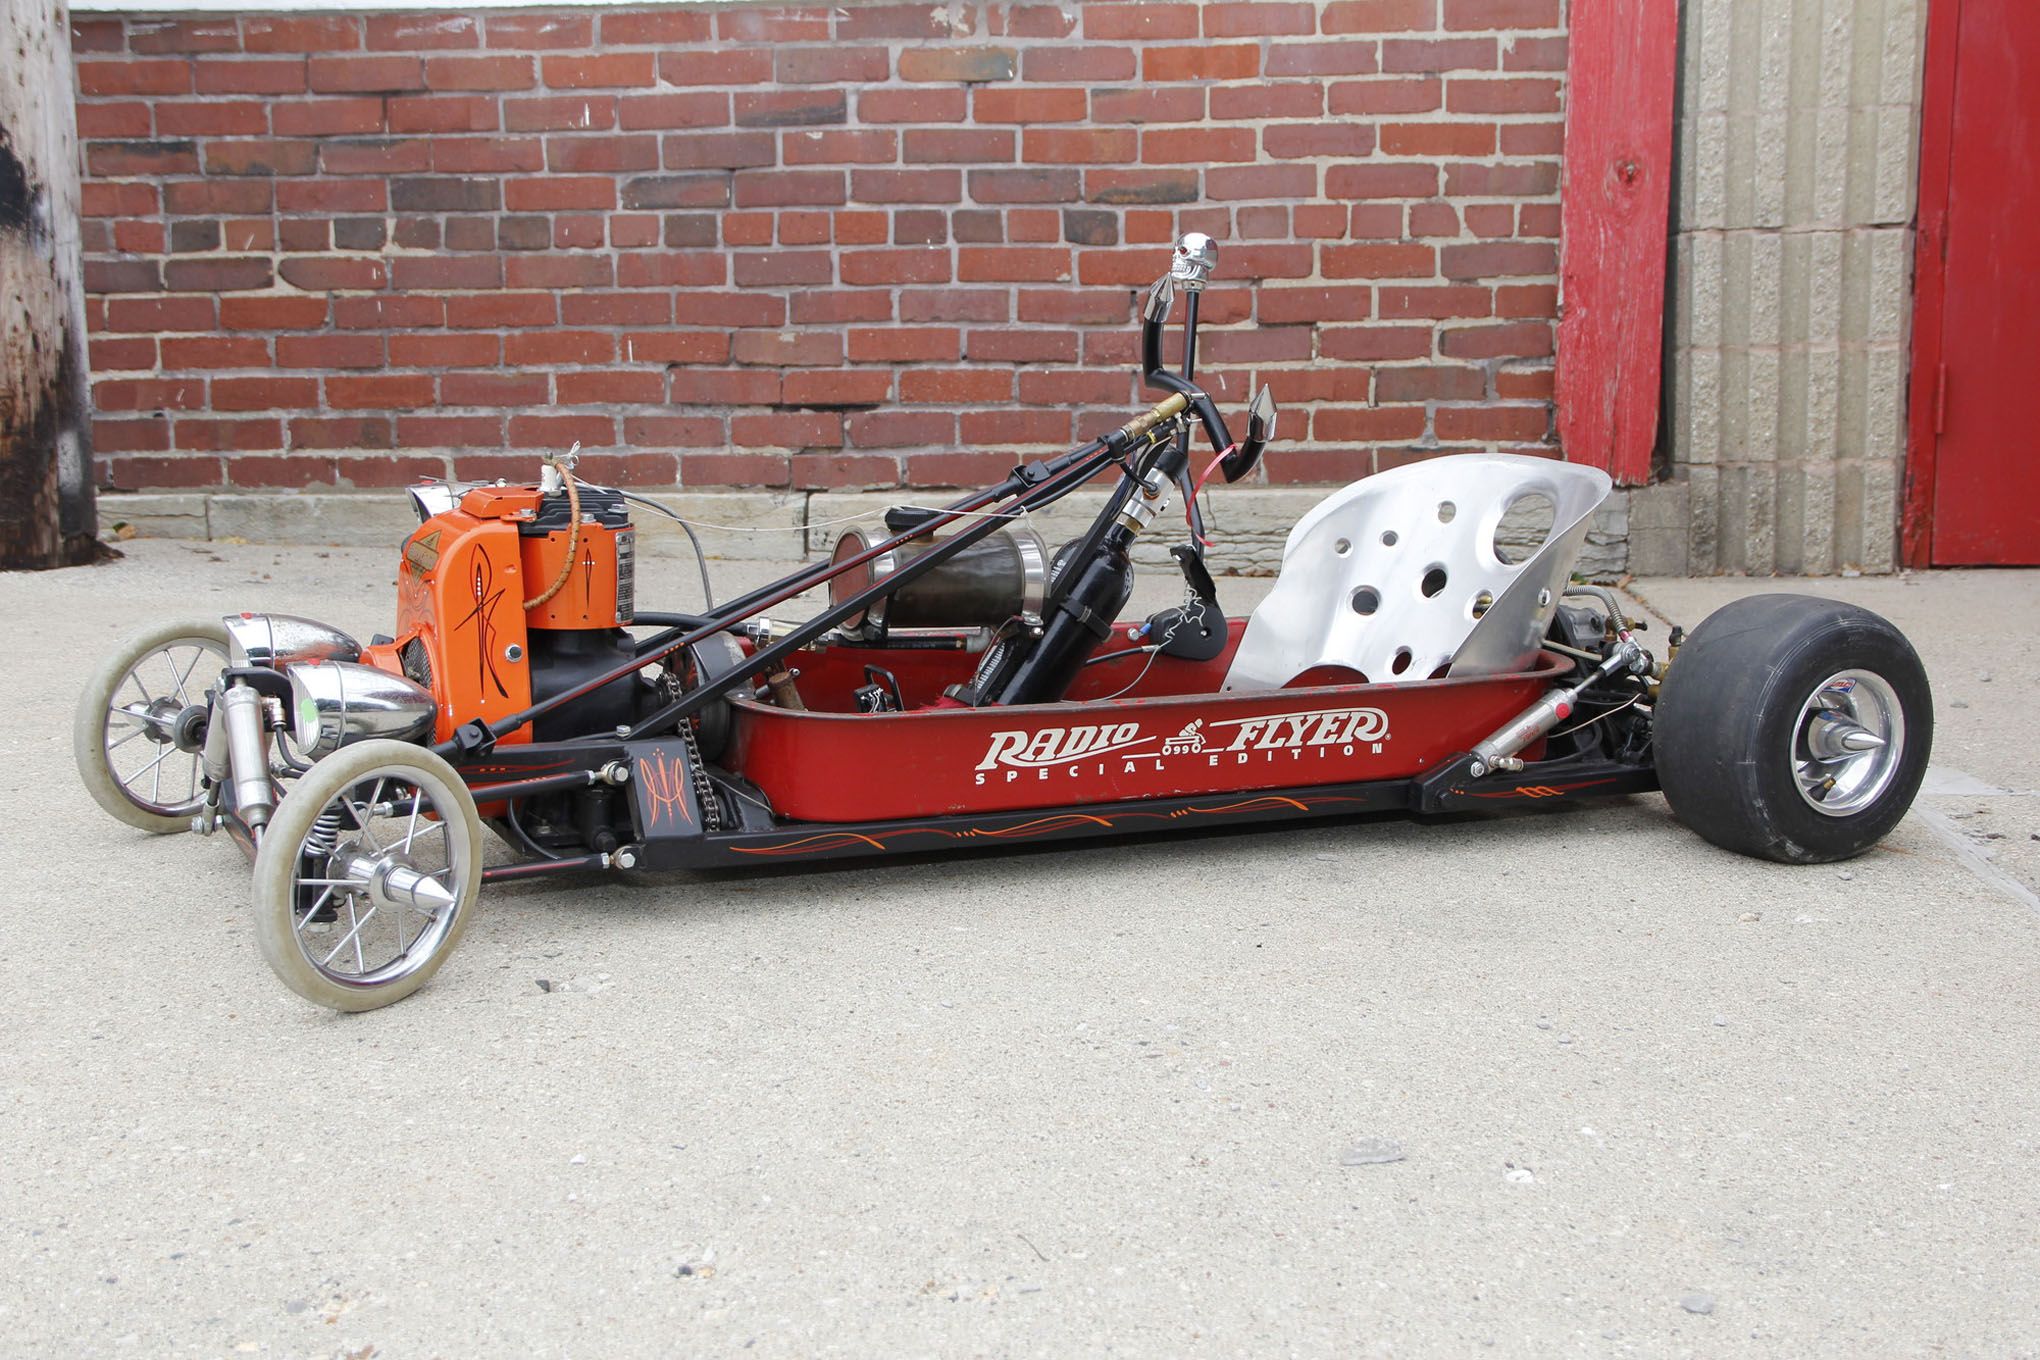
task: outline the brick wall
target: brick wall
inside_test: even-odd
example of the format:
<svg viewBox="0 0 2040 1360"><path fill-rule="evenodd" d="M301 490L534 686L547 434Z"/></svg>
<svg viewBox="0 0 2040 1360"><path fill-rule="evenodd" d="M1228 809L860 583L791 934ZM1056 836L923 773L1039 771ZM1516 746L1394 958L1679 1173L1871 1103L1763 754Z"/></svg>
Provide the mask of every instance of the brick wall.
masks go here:
<svg viewBox="0 0 2040 1360"><path fill-rule="evenodd" d="M1266 381L1286 408L1264 475L1275 482L1338 482L1430 452L1498 448L1549 453L1564 39L1561 0L1330 0L1325 3L878 6L77 19L74 30L86 164L84 241L100 476L116 488L381 486L421 476L525 473L534 451L581 441L594 476L645 485L815 487L967 484L1118 423L1136 406L1134 302L1181 230L1205 230L1223 242L1202 354L1208 382L1235 405Z"/></svg>

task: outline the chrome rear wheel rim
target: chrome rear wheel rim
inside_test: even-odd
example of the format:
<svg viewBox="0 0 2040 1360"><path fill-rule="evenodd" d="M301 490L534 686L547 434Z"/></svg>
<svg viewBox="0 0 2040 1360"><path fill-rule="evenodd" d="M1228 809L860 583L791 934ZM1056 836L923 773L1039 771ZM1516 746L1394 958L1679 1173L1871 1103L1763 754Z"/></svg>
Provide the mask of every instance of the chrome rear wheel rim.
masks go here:
<svg viewBox="0 0 2040 1360"><path fill-rule="evenodd" d="M1797 793L1808 806L1825 816L1842 817L1858 814L1876 803L1892 785L1904 758L1906 729L1903 709L1893 685L1874 672L1853 668L1830 675L1805 698L1794 723L1789 750Z"/></svg>

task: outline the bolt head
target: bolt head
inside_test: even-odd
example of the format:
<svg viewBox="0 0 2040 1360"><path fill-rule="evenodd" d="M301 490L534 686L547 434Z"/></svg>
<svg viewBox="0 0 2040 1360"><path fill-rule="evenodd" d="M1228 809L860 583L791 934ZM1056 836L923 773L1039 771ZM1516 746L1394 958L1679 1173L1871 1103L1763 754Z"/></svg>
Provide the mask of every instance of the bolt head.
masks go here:
<svg viewBox="0 0 2040 1360"><path fill-rule="evenodd" d="M612 862L618 868L626 870L634 869L638 861L636 851L626 848L618 850L614 855Z"/></svg>

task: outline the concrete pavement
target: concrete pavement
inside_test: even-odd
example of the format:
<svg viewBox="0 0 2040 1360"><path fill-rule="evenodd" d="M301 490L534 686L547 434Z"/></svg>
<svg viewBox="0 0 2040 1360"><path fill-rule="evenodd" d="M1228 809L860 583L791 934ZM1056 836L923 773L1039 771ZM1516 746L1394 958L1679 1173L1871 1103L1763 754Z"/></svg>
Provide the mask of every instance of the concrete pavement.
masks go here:
<svg viewBox="0 0 2040 1360"><path fill-rule="evenodd" d="M70 705L93 664L158 617L246 608L304 612L366 634L388 625L395 551L141 541L113 566L0 579L14 662L0 803L0 1149L0 1355L1593 1355L2040 1355L2040 911L2034 749L2040 576L1983 572L1824 582L1645 581L1637 596L1687 624L1738 593L1787 587L1859 600L1898 621L1928 660L1939 718L1935 789L1883 848L1849 865L1791 869L1726 855L1676 825L1657 796L1502 820L1425 824L1399 819L802 870L490 890L458 955L426 990L390 1010L345 1018L304 1005L269 976L246 922L247 865L224 841L143 837L93 808L69 768ZM655 558L639 598L694 600L689 563ZM1266 583L1225 580L1221 595L1241 609ZM1144 603L1176 588L1150 573Z"/></svg>

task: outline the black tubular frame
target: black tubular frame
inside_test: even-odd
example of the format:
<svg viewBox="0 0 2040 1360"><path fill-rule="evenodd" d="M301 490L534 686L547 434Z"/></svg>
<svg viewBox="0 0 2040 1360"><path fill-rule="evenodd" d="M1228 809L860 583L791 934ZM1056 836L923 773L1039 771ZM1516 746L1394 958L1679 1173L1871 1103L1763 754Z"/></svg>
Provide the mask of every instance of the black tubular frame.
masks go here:
<svg viewBox="0 0 2040 1360"><path fill-rule="evenodd" d="M998 485L952 502L928 520L849 557L803 569L699 616L651 616L646 621L663 623L667 617L686 618L636 645L634 658L523 709L434 746L432 750L456 764L482 755L506 734L589 693L639 671L911 541L976 514L978 520L845 602L834 605L748 658L744 665L697 687L634 725L629 735L638 737L687 717L814 640L879 597L891 594L998 529L1010 514L1043 507L1162 435L1174 439L1173 419L1194 402L1178 394L1107 435L1055 457L1021 466ZM981 514L987 507L1010 501L1011 507Z"/></svg>

